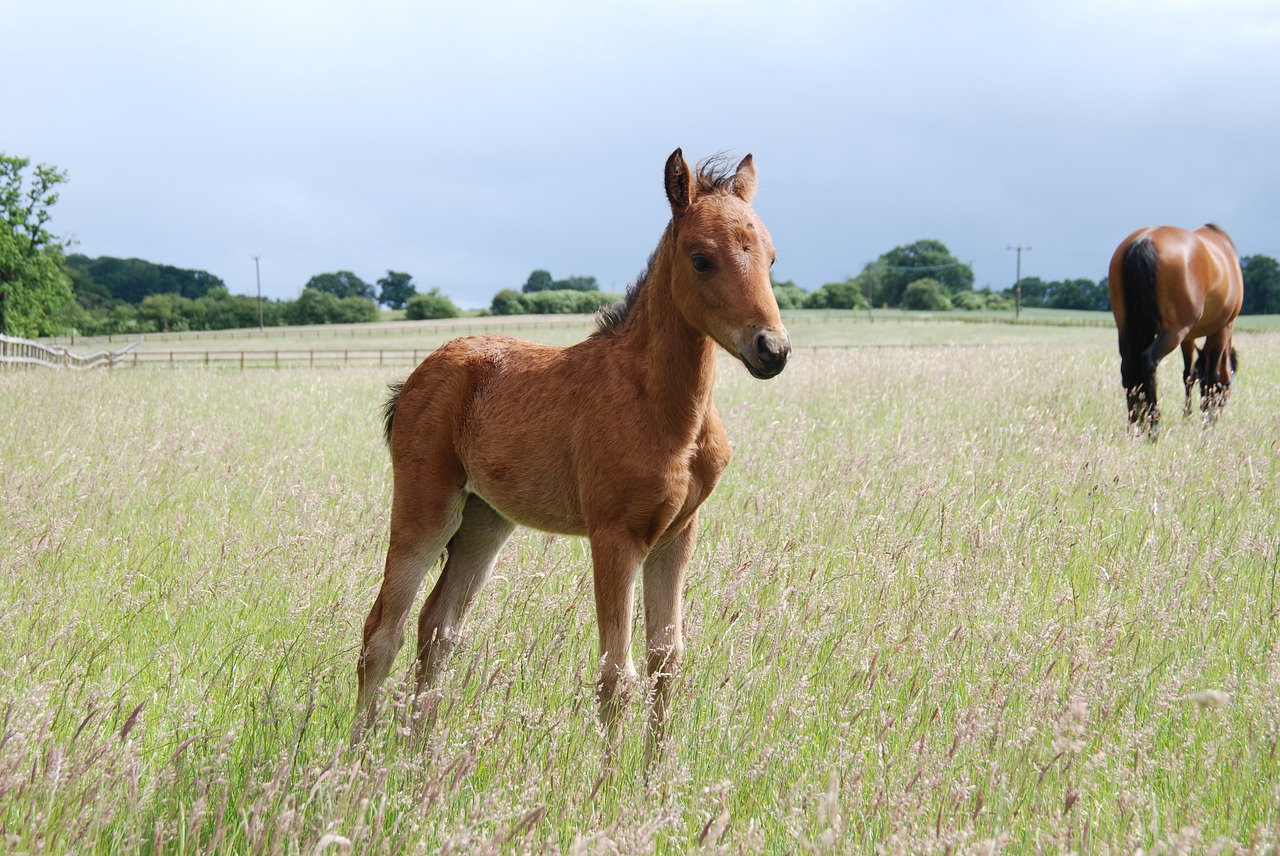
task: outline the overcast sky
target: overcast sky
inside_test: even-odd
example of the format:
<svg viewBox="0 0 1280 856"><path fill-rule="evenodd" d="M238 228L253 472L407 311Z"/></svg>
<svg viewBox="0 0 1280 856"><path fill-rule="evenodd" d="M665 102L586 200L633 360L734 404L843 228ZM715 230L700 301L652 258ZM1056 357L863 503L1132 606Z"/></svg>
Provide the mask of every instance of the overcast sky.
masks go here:
<svg viewBox="0 0 1280 856"><path fill-rule="evenodd" d="M692 159L719 151L754 155L761 176L756 206L779 248L775 274L808 290L852 274L890 248L926 237L941 240L975 271L977 286L1007 287L1015 276L1011 244L1024 244L1023 275L1102 278L1114 245L1139 225L1220 223L1244 254L1280 255L1280 0L1082 0L1002 2L811 0L695 2L382 2L378 0L159 0L0 0L0 51L5 69L0 151L63 167L70 174L51 224L84 254L132 257L215 273L236 293L255 293L253 255L260 255L263 294L293 298L312 274L346 269L372 283L390 269L410 272L421 290L436 284L463 306L486 306L498 288L520 286L533 268L597 277L606 289L621 290L642 267L670 216L662 186L662 163L677 145Z"/></svg>

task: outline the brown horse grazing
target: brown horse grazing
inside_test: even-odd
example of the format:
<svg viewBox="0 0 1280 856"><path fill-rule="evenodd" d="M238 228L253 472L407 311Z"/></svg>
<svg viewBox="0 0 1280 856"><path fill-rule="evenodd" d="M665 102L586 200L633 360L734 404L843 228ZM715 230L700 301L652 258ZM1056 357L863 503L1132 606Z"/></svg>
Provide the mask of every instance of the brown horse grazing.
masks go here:
<svg viewBox="0 0 1280 856"><path fill-rule="evenodd" d="M403 623L426 572L443 553L447 561L418 618L416 715L428 725L434 711L422 716L424 693L438 679L469 607L491 574L497 554L516 524L590 538L601 664L596 693L608 747L615 745L617 711L635 682L631 640L636 575L643 565L643 600L652 701L646 759L660 743L674 675L682 657L682 584L696 537L698 508L712 491L731 455L712 397L718 345L740 360L756 378L771 378L783 370L792 349L772 291L769 272L775 253L769 234L749 205L758 181L750 154L733 171L718 157L690 170L678 148L665 163L665 186L673 215L648 264L621 303L600 313L597 331L580 344L559 348L501 336L464 337L445 343L393 390L384 411L394 476L389 545L382 586L364 626L353 742L374 722L376 693L403 641Z"/></svg>
<svg viewBox="0 0 1280 856"><path fill-rule="evenodd" d="M1159 415L1156 393L1156 369L1161 359L1180 346L1184 361L1185 413L1191 415L1191 390L1198 378L1201 385L1201 407L1211 419L1225 403L1238 360L1232 344L1233 325L1243 303L1243 276L1235 247L1226 232L1211 224L1190 231L1174 227L1148 227L1134 232L1120 244L1109 263L1109 298L1119 333L1122 383L1125 387L1130 424L1149 427L1153 437L1158 431ZM1206 340L1197 358L1195 340L1202 336Z"/></svg>

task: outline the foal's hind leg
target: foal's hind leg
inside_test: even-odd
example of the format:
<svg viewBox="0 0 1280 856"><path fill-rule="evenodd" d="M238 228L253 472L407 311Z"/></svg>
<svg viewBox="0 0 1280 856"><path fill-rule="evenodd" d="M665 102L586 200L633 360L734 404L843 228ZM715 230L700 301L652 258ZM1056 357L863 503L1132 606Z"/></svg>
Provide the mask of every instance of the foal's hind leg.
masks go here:
<svg viewBox="0 0 1280 856"><path fill-rule="evenodd" d="M434 722L435 707L425 708L425 694L436 682L455 644L458 629L474 599L489 579L498 553L514 529L514 525L476 495L468 495L460 526L448 544L448 557L440 577L423 605L418 624L418 666L415 710L420 726L428 730ZM422 718L425 709L428 716Z"/></svg>
<svg viewBox="0 0 1280 856"><path fill-rule="evenodd" d="M683 657L684 647L682 632L682 591L685 571L696 540L697 522L695 514L682 529L665 542L659 543L644 562L643 579L648 677L652 691L652 704L645 750L645 768L649 768L656 759L665 737L665 722L674 684Z"/></svg>
<svg viewBox="0 0 1280 856"><path fill-rule="evenodd" d="M351 743L357 743L375 719L377 692L403 642L403 624L423 578L457 529L461 520L465 493L455 488L440 490L398 479L392 509L391 533L382 586L364 625L363 645L357 669L359 687Z"/></svg>

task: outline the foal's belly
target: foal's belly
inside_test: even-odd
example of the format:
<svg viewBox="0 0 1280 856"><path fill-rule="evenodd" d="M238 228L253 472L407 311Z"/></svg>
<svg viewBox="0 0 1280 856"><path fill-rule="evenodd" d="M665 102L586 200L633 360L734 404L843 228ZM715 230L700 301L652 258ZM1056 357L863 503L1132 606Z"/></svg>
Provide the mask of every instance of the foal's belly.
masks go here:
<svg viewBox="0 0 1280 856"><path fill-rule="evenodd" d="M555 533L577 535L587 534L575 470L563 436L554 436L535 420L527 420L520 425L511 419L499 431L495 425L474 427L459 451L467 478L466 489L478 496L506 518L520 525Z"/></svg>
<svg viewBox="0 0 1280 856"><path fill-rule="evenodd" d="M519 468L516 464L500 479L490 472L471 473L466 489L478 496L507 519L518 524L543 531L569 535L587 535L587 530L583 518L577 507L576 494L556 493L548 489L551 485L541 482L535 477L520 481L510 480L511 472Z"/></svg>

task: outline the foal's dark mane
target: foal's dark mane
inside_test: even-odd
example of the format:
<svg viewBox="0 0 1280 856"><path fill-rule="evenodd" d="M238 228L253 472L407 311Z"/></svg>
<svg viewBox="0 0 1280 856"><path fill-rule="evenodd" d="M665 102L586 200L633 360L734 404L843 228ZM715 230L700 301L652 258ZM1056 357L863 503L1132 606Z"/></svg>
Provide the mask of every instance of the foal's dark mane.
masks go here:
<svg viewBox="0 0 1280 856"><path fill-rule="evenodd" d="M657 247L650 256L645 267L627 288L624 297L613 305L601 308L596 315L596 335L609 339L617 334L636 303L653 269L659 251L672 232L669 225ZM726 153L717 153L698 162L693 173L697 196L710 195L725 195L734 192L734 179L737 166Z"/></svg>

